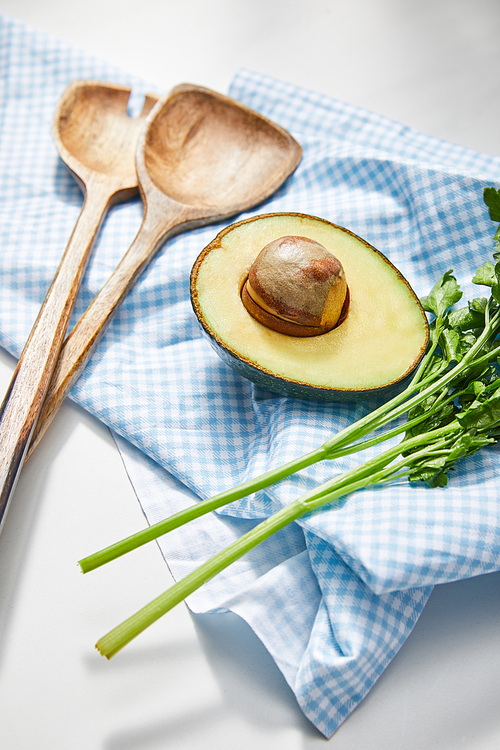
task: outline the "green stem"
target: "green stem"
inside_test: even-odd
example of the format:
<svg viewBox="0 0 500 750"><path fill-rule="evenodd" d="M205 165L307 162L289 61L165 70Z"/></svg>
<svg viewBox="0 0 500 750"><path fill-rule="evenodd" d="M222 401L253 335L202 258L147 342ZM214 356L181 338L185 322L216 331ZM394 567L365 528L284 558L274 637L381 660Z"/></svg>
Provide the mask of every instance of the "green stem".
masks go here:
<svg viewBox="0 0 500 750"><path fill-rule="evenodd" d="M323 446L315 450L276 469L271 470L255 479L251 479L229 490L195 504L167 518L80 560L79 565L84 573L89 572L167 533L201 516L277 482L300 470L327 458Z"/></svg>
<svg viewBox="0 0 500 750"><path fill-rule="evenodd" d="M431 343L426 353L418 367L412 379L409 384L409 388L413 388L423 377L429 365L432 361L435 352L438 346L437 335ZM436 319L436 330L438 325L438 321Z"/></svg>
<svg viewBox="0 0 500 750"><path fill-rule="evenodd" d="M342 489L350 485L352 481L366 481L375 473L383 469L394 461L397 456L404 452L404 461L408 462L409 458L408 454L415 449L421 450L423 455L429 453L429 444L435 443L430 449L434 450L445 445L448 438L462 429L458 422L454 421L446 425L412 437L406 438L396 445L389 448L379 455L327 482L306 494L301 498L304 503L310 503L310 498L314 499L322 496L332 488ZM412 461L416 460L413 454Z"/></svg>
<svg viewBox="0 0 500 750"><path fill-rule="evenodd" d="M449 438L460 428L455 424L452 429L447 428L442 430L440 440L434 445L425 445L408 456L407 451L409 441L400 444L384 454L385 459L379 462L375 459L352 471L350 481L339 481L328 489L328 483L307 495L302 496L302 502L308 505L310 513L318 509L333 500L369 486L384 484L396 478L407 476L410 470L409 466L422 458L445 454ZM430 443L436 436L437 430L427 434L426 438ZM395 458L404 450L406 454L395 464ZM420 441L416 437L412 440L414 448ZM376 464L380 462L380 469ZM371 469L367 467L371 463Z"/></svg>
<svg viewBox="0 0 500 750"><path fill-rule="evenodd" d="M398 396L360 420L331 438L323 447L327 449L342 446L351 436L355 425L359 427L363 435L399 417L427 398L447 385L456 377L469 367L471 362L495 330L500 318L500 311L497 311L476 341L460 362L446 372L436 381L432 375L406 389L400 396L418 388L417 392L407 400L402 401ZM495 355L498 348L478 358L474 364L483 362Z"/></svg>
<svg viewBox="0 0 500 750"><path fill-rule="evenodd" d="M477 358L474 362L474 367L480 366L489 363L493 359L500 356L500 346L496 346L496 347Z"/></svg>
<svg viewBox="0 0 500 750"><path fill-rule="evenodd" d="M272 470L255 480L251 480L223 493L199 502L187 508L84 558L79 561L82 572L86 573L96 569L145 544L191 521L245 496L269 485L269 475L273 483L325 458L323 454L323 447L283 466L278 470ZM336 458L376 445L397 435L418 423L429 416L426 414L372 439L345 449L336 453ZM280 476L276 477L279 470Z"/></svg>
<svg viewBox="0 0 500 750"><path fill-rule="evenodd" d="M398 434L409 425L399 426L371 440L350 445L349 441L355 436L358 440L373 430L377 429L401 416L426 398L445 386L458 374L468 366L471 359L487 338L486 329L461 362L442 376L438 381L425 386L425 379L421 382L414 381L407 389L379 408L338 433L317 449L276 469L272 469L260 476L198 503L80 560L79 564L84 573L89 572L201 516L278 482L304 468L325 459L332 460L375 445L390 437ZM417 391L413 397L408 400L411 391ZM485 358L491 356L491 351Z"/></svg>
<svg viewBox="0 0 500 750"><path fill-rule="evenodd" d="M452 431L449 426L410 440L390 449L380 456L310 492L306 493L255 527L230 545L223 549L104 636L97 642L96 647L101 654L109 659L152 624L204 584L255 547L284 527L304 516L351 493L370 485L387 482L395 473L408 464L408 457L403 458L395 467L388 468L388 465L404 448L405 452L413 446L421 444L423 440L430 440L438 434L442 436L441 445L445 444L446 439ZM418 458L428 453L428 447L423 446L413 457Z"/></svg>
<svg viewBox="0 0 500 750"><path fill-rule="evenodd" d="M375 446L412 429L412 428L429 419L429 412L425 412L420 415L408 420L401 424L397 425L393 428L371 438L351 444L344 448L335 451L335 459L349 455ZM454 394L445 399L446 391L443 390L439 397L434 403L432 411L440 408L448 402L454 400Z"/></svg>
<svg viewBox="0 0 500 750"><path fill-rule="evenodd" d="M193 571L121 624L115 628L97 642L96 647L103 656L110 658L128 643L158 619L196 590L204 583L226 568L254 547L302 515L304 511L299 503L296 501L263 522Z"/></svg>

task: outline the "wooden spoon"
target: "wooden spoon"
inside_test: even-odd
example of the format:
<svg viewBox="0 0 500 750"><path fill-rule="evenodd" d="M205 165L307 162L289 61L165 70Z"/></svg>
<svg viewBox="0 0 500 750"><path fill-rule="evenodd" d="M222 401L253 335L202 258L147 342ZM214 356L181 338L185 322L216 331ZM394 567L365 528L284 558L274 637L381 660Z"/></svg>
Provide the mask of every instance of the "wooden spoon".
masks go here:
<svg viewBox="0 0 500 750"><path fill-rule="evenodd" d="M109 322L121 303L162 243L173 234L216 221L250 208L270 196L296 168L301 158L301 148L288 132L246 107L227 97L204 88L184 84L175 88L151 113L148 126L138 145L136 167L145 208L143 222L131 246L105 285L82 316L65 342L49 389L31 446L33 450L91 355Z"/></svg>
<svg viewBox="0 0 500 750"><path fill-rule="evenodd" d="M84 191L85 197L83 207L55 276L22 353L0 410L0 530L3 526L9 499L26 456L26 450L60 351L84 271L98 231L109 208L137 192L138 186L135 168L135 150L140 130L144 127L146 117L156 102L155 97L146 97L141 115L137 118L129 118L126 111L131 89L89 81L76 81L68 86L59 102L53 119L52 134L59 153Z"/></svg>

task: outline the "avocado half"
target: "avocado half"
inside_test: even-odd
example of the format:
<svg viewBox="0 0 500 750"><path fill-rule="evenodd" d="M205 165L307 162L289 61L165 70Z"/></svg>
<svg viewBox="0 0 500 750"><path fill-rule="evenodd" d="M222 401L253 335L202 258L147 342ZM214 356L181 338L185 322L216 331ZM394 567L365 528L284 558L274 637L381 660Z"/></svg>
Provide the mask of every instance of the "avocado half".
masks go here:
<svg viewBox="0 0 500 750"><path fill-rule="evenodd" d="M352 232L321 218L298 213L272 213L258 216L235 223L221 231L199 255L192 269L190 287L193 309L204 332L220 358L244 377L275 393L319 400L337 400L361 398L374 394L389 392L401 386L418 364L427 348L429 332L427 318L415 293L406 279L384 255ZM242 303L241 292L254 259L269 242L287 235L298 235L316 241L339 259L344 269L349 291L349 307L340 324L331 331L312 337L295 337L272 330L253 318Z"/></svg>

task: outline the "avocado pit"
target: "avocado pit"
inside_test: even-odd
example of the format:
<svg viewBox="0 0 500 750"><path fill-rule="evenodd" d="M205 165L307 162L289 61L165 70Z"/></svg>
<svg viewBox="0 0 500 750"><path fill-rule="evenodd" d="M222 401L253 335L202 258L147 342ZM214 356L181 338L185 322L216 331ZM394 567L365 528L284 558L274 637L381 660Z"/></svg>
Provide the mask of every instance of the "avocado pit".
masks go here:
<svg viewBox="0 0 500 750"><path fill-rule="evenodd" d="M241 291L243 305L253 318L269 328L283 334L302 337L315 336L328 332L341 323L347 315L349 300L348 288L342 263L320 243L304 236L288 235L273 240L262 249L252 264Z"/></svg>

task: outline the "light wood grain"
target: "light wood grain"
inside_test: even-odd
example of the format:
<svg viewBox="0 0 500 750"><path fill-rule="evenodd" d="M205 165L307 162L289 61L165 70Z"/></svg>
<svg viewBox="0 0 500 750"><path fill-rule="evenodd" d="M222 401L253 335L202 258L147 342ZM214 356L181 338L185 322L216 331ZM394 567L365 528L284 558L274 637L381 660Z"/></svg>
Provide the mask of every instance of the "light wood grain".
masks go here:
<svg viewBox="0 0 500 750"><path fill-rule="evenodd" d="M133 243L105 285L93 301L64 343L31 444L30 453L36 446L97 345L111 319L126 296L164 241L176 233L229 217L258 204L278 189L297 166L301 158L301 147L288 132L246 107L225 96L201 87L183 84L174 89L151 113L148 125L138 144L136 167L145 208L143 222Z"/></svg>
<svg viewBox="0 0 500 750"><path fill-rule="evenodd" d="M154 97L147 97L140 118L130 118L126 112L131 89L88 81L74 81L64 92L54 115L52 134L59 153L84 191L85 199L80 215L52 283L23 350L0 410L0 530L3 526L11 496L27 453L27 448L58 358L83 275L102 221L112 205L131 196L138 188L134 157L138 136L148 114L155 102Z"/></svg>

